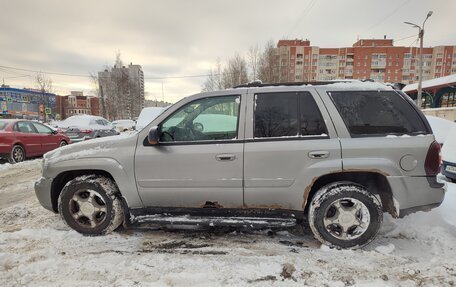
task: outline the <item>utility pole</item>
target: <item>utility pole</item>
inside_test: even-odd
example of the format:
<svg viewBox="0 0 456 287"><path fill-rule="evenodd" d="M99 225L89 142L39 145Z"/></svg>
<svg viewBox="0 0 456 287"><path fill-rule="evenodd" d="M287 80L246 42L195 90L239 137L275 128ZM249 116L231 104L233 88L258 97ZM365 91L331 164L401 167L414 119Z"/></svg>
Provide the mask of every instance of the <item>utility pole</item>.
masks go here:
<svg viewBox="0 0 456 287"><path fill-rule="evenodd" d="M414 27L419 29L420 48L419 51L419 77L418 81L417 100L417 104L419 109L423 108L422 107L422 84L423 64L423 44L424 30L424 26L426 21L433 13L433 11L429 11L427 15L427 16L423 22L422 26L420 26L416 24L408 22L403 22L406 24L411 25Z"/></svg>

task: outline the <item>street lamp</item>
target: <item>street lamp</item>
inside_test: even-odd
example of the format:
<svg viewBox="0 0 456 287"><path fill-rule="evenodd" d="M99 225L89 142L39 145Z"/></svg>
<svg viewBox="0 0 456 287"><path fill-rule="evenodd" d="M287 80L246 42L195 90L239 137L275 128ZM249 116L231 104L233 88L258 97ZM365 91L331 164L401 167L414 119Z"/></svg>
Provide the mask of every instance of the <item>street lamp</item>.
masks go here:
<svg viewBox="0 0 456 287"><path fill-rule="evenodd" d="M417 104L418 106L421 110L422 103L421 105L422 97L422 84L423 64L423 58L422 60L423 55L422 54L423 46L424 26L426 21L433 13L433 11L429 11L421 27L418 25L413 23L407 22L403 22L406 24L411 25L414 27L419 29L420 48L419 53L419 78L418 85Z"/></svg>

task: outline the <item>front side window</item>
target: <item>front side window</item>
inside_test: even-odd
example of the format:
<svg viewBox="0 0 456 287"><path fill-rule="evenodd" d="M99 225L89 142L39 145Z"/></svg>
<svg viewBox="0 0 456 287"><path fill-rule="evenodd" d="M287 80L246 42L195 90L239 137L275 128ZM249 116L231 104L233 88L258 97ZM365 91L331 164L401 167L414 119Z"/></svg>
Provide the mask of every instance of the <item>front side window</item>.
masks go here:
<svg viewBox="0 0 456 287"><path fill-rule="evenodd" d="M314 136L327 136L326 128L324 121L317 105L311 94L307 92L285 92L281 93L268 93L255 95L255 121L254 132L255 138L299 137Z"/></svg>
<svg viewBox="0 0 456 287"><path fill-rule="evenodd" d="M160 125L161 136L159 141L164 142L199 141L222 140L236 139L237 135L240 101L240 96L222 96L220 97L215 97L200 99L187 104L182 107Z"/></svg>
<svg viewBox="0 0 456 287"><path fill-rule="evenodd" d="M341 92L331 92L329 93L335 105L346 125L351 135L356 137L365 136L384 136L390 134L396 135L409 134L427 134L427 128L417 112L402 96L393 91L343 91Z"/></svg>

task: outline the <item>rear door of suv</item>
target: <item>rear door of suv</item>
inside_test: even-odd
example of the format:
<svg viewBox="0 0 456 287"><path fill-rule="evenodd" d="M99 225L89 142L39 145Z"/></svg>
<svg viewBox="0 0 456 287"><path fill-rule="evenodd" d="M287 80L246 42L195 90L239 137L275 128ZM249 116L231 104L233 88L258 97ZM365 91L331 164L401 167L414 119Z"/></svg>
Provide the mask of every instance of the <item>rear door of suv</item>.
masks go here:
<svg viewBox="0 0 456 287"><path fill-rule="evenodd" d="M320 176L327 173L341 171L341 154L340 143L330 117L321 99L313 87L283 87L279 88L249 88L246 121L246 136L244 152L244 204L246 208L266 208L303 210L308 192L313 181Z"/></svg>

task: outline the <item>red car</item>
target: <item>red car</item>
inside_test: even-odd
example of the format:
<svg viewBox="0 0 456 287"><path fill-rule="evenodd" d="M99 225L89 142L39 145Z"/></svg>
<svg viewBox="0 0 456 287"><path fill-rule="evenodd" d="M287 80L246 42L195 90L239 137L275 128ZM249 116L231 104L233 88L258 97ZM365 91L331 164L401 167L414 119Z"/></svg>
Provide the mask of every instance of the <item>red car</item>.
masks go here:
<svg viewBox="0 0 456 287"><path fill-rule="evenodd" d="M66 136L57 132L49 127L34 121L11 119L0 119L0 158L7 159L10 163L14 163L23 161L27 158L40 156L47 152L57 148L71 143L70 139Z"/></svg>

